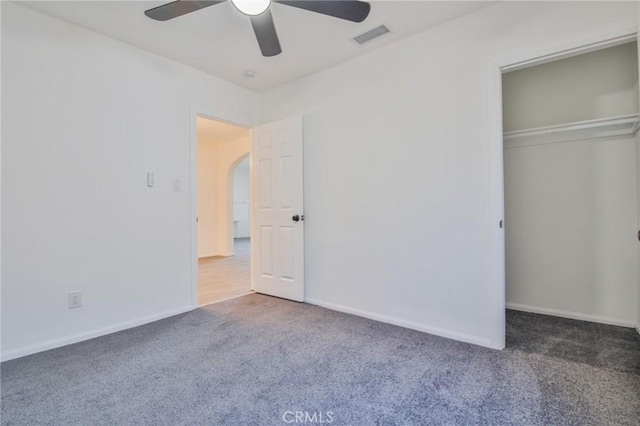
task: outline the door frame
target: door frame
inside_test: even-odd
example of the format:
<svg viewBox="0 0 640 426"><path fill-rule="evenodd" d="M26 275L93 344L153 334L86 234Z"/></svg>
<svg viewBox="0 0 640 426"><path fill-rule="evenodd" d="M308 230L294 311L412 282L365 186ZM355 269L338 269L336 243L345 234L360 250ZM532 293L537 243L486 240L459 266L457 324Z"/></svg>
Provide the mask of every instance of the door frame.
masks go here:
<svg viewBox="0 0 640 426"><path fill-rule="evenodd" d="M199 307L198 300L199 287L198 274L197 219L197 144L198 140L197 135L197 118L200 117L217 121L240 127L245 128L251 131L253 127L251 124L238 122L225 117L221 117L219 112L200 106L192 106L189 117L190 123L190 160L189 165L190 183L189 187L190 207L190 217L191 273L191 304L194 309ZM252 159L252 146L250 146L249 153L249 158ZM253 274L251 274L251 287L253 290ZM250 162L250 182L251 180L252 168ZM250 213L250 223L254 220ZM249 269L252 271L252 264Z"/></svg>
<svg viewBox="0 0 640 426"><path fill-rule="evenodd" d="M505 258L504 207L505 203L504 184L502 101L502 73L513 71L619 45L638 40L638 27L601 35L548 49L529 52L516 57L494 59L488 61L488 84L487 88L488 106L488 121L489 187L489 227L491 267L490 274L493 304L492 313L493 335L491 346L497 349L504 349L506 345L506 303Z"/></svg>

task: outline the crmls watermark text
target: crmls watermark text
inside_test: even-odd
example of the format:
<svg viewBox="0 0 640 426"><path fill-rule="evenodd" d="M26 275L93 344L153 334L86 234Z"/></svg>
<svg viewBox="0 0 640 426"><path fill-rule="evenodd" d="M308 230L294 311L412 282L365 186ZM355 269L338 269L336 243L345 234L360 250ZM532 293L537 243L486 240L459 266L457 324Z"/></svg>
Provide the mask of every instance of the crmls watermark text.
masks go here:
<svg viewBox="0 0 640 426"><path fill-rule="evenodd" d="M315 411L311 412L303 411L285 411L282 416L282 420L286 423L307 423L324 424L333 423L334 419L334 414L332 411L320 412L322 411L317 412Z"/></svg>

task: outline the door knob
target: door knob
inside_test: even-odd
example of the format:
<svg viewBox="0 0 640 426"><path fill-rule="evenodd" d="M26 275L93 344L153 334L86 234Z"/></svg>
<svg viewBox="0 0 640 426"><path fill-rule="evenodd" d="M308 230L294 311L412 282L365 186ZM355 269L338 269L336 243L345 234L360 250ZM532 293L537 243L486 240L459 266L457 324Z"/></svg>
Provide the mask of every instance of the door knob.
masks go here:
<svg viewBox="0 0 640 426"><path fill-rule="evenodd" d="M300 216L298 215L294 215L292 218L292 219L294 222L298 222L300 220Z"/></svg>

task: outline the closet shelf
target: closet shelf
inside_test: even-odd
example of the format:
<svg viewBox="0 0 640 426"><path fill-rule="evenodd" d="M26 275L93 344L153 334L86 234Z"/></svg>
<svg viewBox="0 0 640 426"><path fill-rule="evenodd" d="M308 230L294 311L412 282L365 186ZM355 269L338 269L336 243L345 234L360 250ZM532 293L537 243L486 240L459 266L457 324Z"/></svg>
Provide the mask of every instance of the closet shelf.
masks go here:
<svg viewBox="0 0 640 426"><path fill-rule="evenodd" d="M505 149L544 144L614 137L636 134L640 126L640 119L638 113L620 116L583 121L530 129L507 132L503 133L503 145Z"/></svg>

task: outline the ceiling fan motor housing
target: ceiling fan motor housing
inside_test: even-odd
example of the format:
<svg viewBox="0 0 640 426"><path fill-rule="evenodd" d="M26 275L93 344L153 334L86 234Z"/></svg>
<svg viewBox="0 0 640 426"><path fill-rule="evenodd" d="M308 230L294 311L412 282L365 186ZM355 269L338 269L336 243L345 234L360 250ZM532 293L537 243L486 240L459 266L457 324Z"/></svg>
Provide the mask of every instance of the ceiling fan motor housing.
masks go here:
<svg viewBox="0 0 640 426"><path fill-rule="evenodd" d="M263 56L267 57L276 56L282 52L270 8L272 0L231 0L232 4L241 12L249 16L260 48ZM352 0L273 0L277 3L358 23L364 21L369 14L371 6L367 2ZM211 6L224 2L226 0L197 1L178 0L145 11L145 15L153 20L165 21Z"/></svg>

